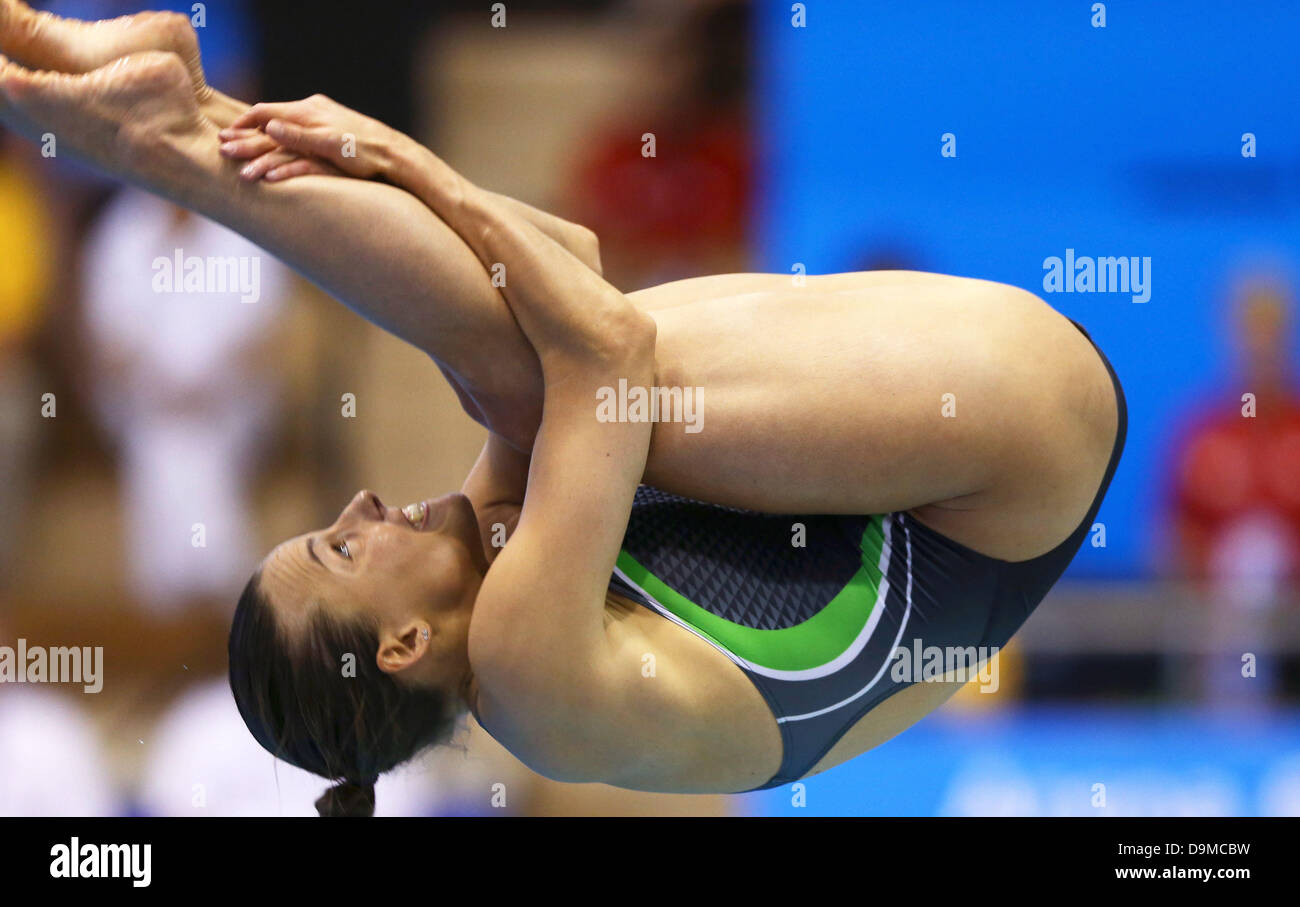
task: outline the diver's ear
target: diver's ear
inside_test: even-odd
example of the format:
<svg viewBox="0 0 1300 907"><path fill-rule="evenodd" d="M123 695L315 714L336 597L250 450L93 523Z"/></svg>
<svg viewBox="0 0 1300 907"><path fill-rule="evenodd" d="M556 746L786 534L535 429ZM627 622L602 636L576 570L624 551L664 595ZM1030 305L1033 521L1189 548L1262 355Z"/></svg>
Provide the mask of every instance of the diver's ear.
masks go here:
<svg viewBox="0 0 1300 907"><path fill-rule="evenodd" d="M396 632L382 636L376 661L380 670L390 674L399 673L419 661L428 649L431 636L431 627L426 621L414 621L402 626Z"/></svg>

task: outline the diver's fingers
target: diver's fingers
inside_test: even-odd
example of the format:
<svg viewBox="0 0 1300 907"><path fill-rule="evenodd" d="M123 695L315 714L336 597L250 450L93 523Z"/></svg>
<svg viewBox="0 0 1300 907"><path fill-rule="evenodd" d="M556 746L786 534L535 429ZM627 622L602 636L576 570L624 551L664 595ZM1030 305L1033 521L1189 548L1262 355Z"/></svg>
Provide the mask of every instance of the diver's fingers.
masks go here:
<svg viewBox="0 0 1300 907"><path fill-rule="evenodd" d="M323 175L346 176L341 171L324 161L314 158L300 158L292 162L274 168L267 173L265 179L270 182L278 182L305 175Z"/></svg>
<svg viewBox="0 0 1300 907"><path fill-rule="evenodd" d="M223 140L220 146L220 153L224 157L236 160L252 160L278 148L278 142L258 130L235 131L227 130L223 132ZM237 137L229 139L224 139L225 132L243 132Z"/></svg>
<svg viewBox="0 0 1300 907"><path fill-rule="evenodd" d="M291 151L277 148L251 161L240 170L240 178L248 182L254 182L261 179L270 171L298 159L299 155Z"/></svg>
<svg viewBox="0 0 1300 907"><path fill-rule="evenodd" d="M255 104L234 120L231 124L231 128L252 128L263 129L271 119L280 119L301 120L308 112L305 101L293 101L291 102L262 102Z"/></svg>

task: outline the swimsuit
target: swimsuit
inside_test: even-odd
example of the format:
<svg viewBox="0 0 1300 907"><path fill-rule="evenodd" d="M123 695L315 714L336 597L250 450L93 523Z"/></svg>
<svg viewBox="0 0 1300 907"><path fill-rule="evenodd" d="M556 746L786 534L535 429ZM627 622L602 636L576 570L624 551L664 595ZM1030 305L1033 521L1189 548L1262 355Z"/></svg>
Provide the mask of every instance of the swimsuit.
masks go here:
<svg viewBox="0 0 1300 907"><path fill-rule="evenodd" d="M983 555L945 537L904 512L860 516L763 514L690 500L647 486L639 487L609 589L652 610L708 641L741 668L767 702L781 730L784 758L775 776L755 790L780 786L804 777L857 721L894 693L932 675L937 652L943 664L977 665L1006 644L1062 574L1090 531L1123 450L1127 425L1126 401L1112 366L1098 348L1115 388L1119 424L1107 469L1086 516L1071 535L1051 551L1027 561L1010 562Z"/></svg>

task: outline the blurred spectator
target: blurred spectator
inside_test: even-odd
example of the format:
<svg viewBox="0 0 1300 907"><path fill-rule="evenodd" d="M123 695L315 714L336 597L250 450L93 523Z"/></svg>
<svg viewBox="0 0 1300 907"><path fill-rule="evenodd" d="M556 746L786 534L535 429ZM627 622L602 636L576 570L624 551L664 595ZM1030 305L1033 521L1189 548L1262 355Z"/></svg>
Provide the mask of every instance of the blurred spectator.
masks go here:
<svg viewBox="0 0 1300 907"><path fill-rule="evenodd" d="M125 189L111 202L91 231L84 253L82 281L94 409L119 451L127 516L128 562L133 594L154 611L167 611L202 598L231 602L256 557L257 540L247 509L253 461L259 441L275 418L278 395L270 347L289 276L285 267L234 232L144 193Z"/></svg>
<svg viewBox="0 0 1300 907"><path fill-rule="evenodd" d="M1229 702L1269 699L1276 688L1275 667L1267 654L1258 651L1272 613L1286 588L1300 579L1300 394L1292 382L1291 320L1293 305L1290 289L1280 284L1259 282L1243 287L1232 308L1238 374L1223 405L1197 412L1175 451L1173 502L1180 566L1188 576L1207 583L1217 607L1211 642L1220 651L1207 662L1206 692L1212 700ZM1250 651L1258 657L1258 677L1243 679L1241 657Z"/></svg>
<svg viewBox="0 0 1300 907"><path fill-rule="evenodd" d="M322 778L272 758L247 731L224 679L197 687L185 694L159 722L153 735L139 795L140 811L155 816L315 816L314 803L330 784ZM482 815L518 812L507 799L508 810L492 808L492 784L502 782L513 792L523 788L523 768L506 766L493 757L472 759L455 747L437 747L409 764L382 776L376 786L376 816Z"/></svg>
<svg viewBox="0 0 1300 907"><path fill-rule="evenodd" d="M77 307L82 297L76 266L88 229L118 187L118 182L67 154L56 142L45 148L21 141L17 149L34 162L32 168L40 184L38 193L52 225L58 265L53 276L47 324L39 351L52 391L81 386L92 380L83 365L80 347L64 340L80 320ZM169 10L186 15L196 26L207 82L237 98L255 95L258 36L246 0L225 0L201 4L178 0L39 0L31 5L65 17L87 21L109 19L148 10ZM86 466L102 454L76 404L59 409L56 467L68 464Z"/></svg>
<svg viewBox="0 0 1300 907"><path fill-rule="evenodd" d="M0 816L114 816L118 806L100 744L91 725L68 697L29 686L14 686L0 694L0 758Z"/></svg>
<svg viewBox="0 0 1300 907"><path fill-rule="evenodd" d="M249 735L224 679L197 687L185 694L160 720L151 739L139 796L141 811L153 816L315 816L314 803L329 785L324 779L273 758ZM414 772L400 772L384 776L376 788L377 815L425 815L433 796L429 779Z"/></svg>
<svg viewBox="0 0 1300 907"><path fill-rule="evenodd" d="M574 217L599 235L605 274L616 285L630 290L683 277L747 270L747 233L752 195L753 147L749 111L752 78L750 5L742 0L711 0L689 5L658 47L648 69L655 76L645 82L649 97L632 101L620 111L616 121L585 142L572 190ZM654 155L648 156L647 132L654 135ZM651 12L658 18L666 9L656 5Z"/></svg>
<svg viewBox="0 0 1300 907"><path fill-rule="evenodd" d="M0 449L0 592L10 579L17 542L14 529L20 525L30 491L37 428L41 417L41 400L32 346L43 317L50 284L54 252L51 225L29 173L21 160L8 154L6 137L0 136L0 359Z"/></svg>

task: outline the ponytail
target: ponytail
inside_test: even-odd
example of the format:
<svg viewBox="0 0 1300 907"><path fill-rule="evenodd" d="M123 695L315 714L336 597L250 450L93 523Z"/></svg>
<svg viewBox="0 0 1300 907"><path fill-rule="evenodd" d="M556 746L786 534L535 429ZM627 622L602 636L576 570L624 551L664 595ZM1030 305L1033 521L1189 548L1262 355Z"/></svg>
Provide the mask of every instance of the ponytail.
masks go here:
<svg viewBox="0 0 1300 907"><path fill-rule="evenodd" d="M314 804L320 817L370 817L374 815L376 799L374 781L362 784L349 781L344 781L328 789Z"/></svg>

